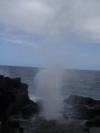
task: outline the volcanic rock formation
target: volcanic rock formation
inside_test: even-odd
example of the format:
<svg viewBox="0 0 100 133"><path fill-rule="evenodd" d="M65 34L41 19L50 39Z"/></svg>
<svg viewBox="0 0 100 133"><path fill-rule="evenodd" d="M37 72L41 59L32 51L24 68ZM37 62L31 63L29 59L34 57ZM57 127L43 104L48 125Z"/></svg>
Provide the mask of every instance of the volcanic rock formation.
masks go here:
<svg viewBox="0 0 100 133"><path fill-rule="evenodd" d="M12 121L16 121L15 119L28 119L33 116L39 112L39 108L37 103L36 103L31 100L30 99L28 95L28 85L24 83L22 83L20 78L15 78L5 77L1 75L0 78L0 121L2 126L1 126L2 128L2 132L5 133L6 128L4 127L11 127L9 126L14 127L15 125L15 127L19 126L18 120L17 122L10 122ZM12 124L13 123L15 124Z"/></svg>

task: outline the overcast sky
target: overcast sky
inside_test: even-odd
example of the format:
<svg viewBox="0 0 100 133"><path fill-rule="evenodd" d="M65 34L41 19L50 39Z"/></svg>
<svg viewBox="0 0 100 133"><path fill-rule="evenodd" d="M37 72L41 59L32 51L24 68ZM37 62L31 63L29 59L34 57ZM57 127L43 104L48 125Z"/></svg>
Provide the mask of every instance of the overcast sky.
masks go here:
<svg viewBox="0 0 100 133"><path fill-rule="evenodd" d="M100 0L0 0L0 65L29 66L46 67L54 64L61 65L67 68L87 69L91 69L100 70Z"/></svg>

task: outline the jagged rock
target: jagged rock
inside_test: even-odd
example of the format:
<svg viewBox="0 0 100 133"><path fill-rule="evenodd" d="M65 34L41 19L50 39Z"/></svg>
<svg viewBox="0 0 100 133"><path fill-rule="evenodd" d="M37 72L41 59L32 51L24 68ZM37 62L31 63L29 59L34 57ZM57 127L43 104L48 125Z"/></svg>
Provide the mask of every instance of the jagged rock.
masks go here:
<svg viewBox="0 0 100 133"><path fill-rule="evenodd" d="M79 96L73 95L69 96L67 99L66 98L64 102L70 105L74 106L79 105L77 106L81 105L79 106L83 105L81 106L86 106L86 105L91 107L96 105L97 101L98 100L91 99L93 98Z"/></svg>
<svg viewBox="0 0 100 133"><path fill-rule="evenodd" d="M25 119L32 117L33 115L38 113L39 111L39 109L38 104L30 100L29 100L26 105L22 108L22 115L24 118Z"/></svg>
<svg viewBox="0 0 100 133"><path fill-rule="evenodd" d="M88 128L95 127L100 127L100 118L94 118L96 119L88 120L85 122L85 126L90 127Z"/></svg>
<svg viewBox="0 0 100 133"><path fill-rule="evenodd" d="M19 124L18 122L13 122L13 120L14 118L15 120L16 118L16 116L20 116L21 119L28 119L39 112L39 108L38 104L30 100L29 96L28 95L28 85L22 82L20 78L15 78L5 77L1 75L0 78L0 120L2 124L2 132L5 133L6 133L9 128L10 128L10 130L18 128ZM12 120L12 116L13 116L13 118ZM12 132L14 133L13 130Z"/></svg>
<svg viewBox="0 0 100 133"><path fill-rule="evenodd" d="M65 118L69 118L69 117L71 118L83 120L87 120L92 123L91 125L94 123L92 122L97 123L99 120L100 122L100 100L96 100L88 97L76 96L77 95L72 95L68 97L68 98L64 100L65 107L64 108L64 116ZM99 119L96 119L97 118Z"/></svg>
<svg viewBox="0 0 100 133"><path fill-rule="evenodd" d="M4 121L8 119L9 119L10 116L18 113L22 113L23 117L27 114L27 118L28 116L28 112L30 117L31 112L32 114L32 115L36 113L38 113L39 109L37 103L35 103L29 99L28 92L28 85L24 83L22 83L20 78L12 78L1 76L0 77L0 121Z"/></svg>

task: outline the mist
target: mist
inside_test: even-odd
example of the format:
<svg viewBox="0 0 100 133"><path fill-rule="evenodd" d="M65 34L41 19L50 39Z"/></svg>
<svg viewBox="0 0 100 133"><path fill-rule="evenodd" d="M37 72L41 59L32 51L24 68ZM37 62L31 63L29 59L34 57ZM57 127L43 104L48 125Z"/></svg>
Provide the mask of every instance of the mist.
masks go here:
<svg viewBox="0 0 100 133"><path fill-rule="evenodd" d="M2 68L0 68L0 75L9 76L10 76L10 72L9 71Z"/></svg>
<svg viewBox="0 0 100 133"><path fill-rule="evenodd" d="M51 67L49 68L48 68L40 70L36 76L35 80L36 86L36 96L40 99L41 103L41 115L47 119L60 119L62 116L63 99L61 92L62 83L63 73L63 69L61 68Z"/></svg>

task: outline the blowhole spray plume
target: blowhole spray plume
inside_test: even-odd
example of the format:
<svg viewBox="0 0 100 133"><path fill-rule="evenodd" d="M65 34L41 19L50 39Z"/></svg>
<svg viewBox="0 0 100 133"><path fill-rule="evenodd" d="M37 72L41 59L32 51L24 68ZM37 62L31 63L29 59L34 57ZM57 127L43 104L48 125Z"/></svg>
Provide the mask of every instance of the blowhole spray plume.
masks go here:
<svg viewBox="0 0 100 133"><path fill-rule="evenodd" d="M63 69L59 68L60 69L56 68L46 68L48 69L44 69L40 70L40 71L37 75L35 80L36 82L36 96L40 98L41 100L42 105L42 109L41 113L44 118L45 116L45 118L50 120L51 119L60 119L62 116L62 112L61 114L63 103L63 99L61 93L62 81L63 73Z"/></svg>

